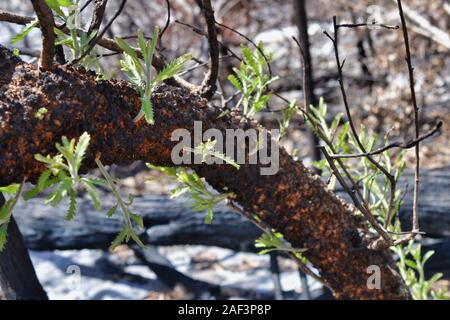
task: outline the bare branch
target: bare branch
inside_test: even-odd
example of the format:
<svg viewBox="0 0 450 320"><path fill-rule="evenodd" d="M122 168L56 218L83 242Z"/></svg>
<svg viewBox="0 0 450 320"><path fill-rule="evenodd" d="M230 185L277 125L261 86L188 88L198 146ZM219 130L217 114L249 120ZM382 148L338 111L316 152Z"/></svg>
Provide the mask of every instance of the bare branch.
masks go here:
<svg viewBox="0 0 450 320"><path fill-rule="evenodd" d="M53 29L55 24L53 15L50 8L47 5L44 0L31 0L33 7L38 18L41 30L42 36L42 48L39 62L39 66L40 70L44 71L48 71L53 69L53 59L55 54L55 50L54 43L55 37Z"/></svg>
<svg viewBox="0 0 450 320"><path fill-rule="evenodd" d="M164 27L161 31L159 36L159 40L161 41L163 36L170 24L171 16L171 10L170 1L168 0L166 0L167 12L167 18L166 23Z"/></svg>
<svg viewBox="0 0 450 320"><path fill-rule="evenodd" d="M413 23L410 28L414 32L430 39L434 41L438 44L450 50L450 35L446 32L440 29L434 25L430 23L430 21L416 11L406 5L402 5L402 9L405 16ZM443 4L443 10L449 10L450 6L447 2Z"/></svg>
<svg viewBox="0 0 450 320"><path fill-rule="evenodd" d="M387 145L383 147L367 153L349 154L341 154L331 155L331 158L335 159L342 158L358 158L370 156L379 154L384 152L390 149L396 148L405 149L409 149L418 145L422 141L430 137L436 133L441 131L440 130L443 124L441 120L434 129L423 135L418 138L409 141L405 143L399 142L394 142Z"/></svg>
<svg viewBox="0 0 450 320"><path fill-rule="evenodd" d="M374 26L392 30L396 30L400 28L399 27L398 25L391 25L376 23L375 21L372 23L364 23L346 24L338 24L337 27L340 28L349 28L368 27L374 27Z"/></svg>
<svg viewBox="0 0 450 320"><path fill-rule="evenodd" d="M108 0L95 0L94 9L91 22L89 27L88 30L88 34L89 34L95 30L99 30L104 17L104 15L107 3Z"/></svg>
<svg viewBox="0 0 450 320"><path fill-rule="evenodd" d="M219 69L219 45L217 37L217 32L215 23L214 12L210 0L202 0L202 9L205 19L207 27L208 37L210 64L209 69L203 80L201 85L200 90L201 95L208 99L212 98L217 88L216 82L218 77Z"/></svg>
<svg viewBox="0 0 450 320"><path fill-rule="evenodd" d="M269 78L272 78L273 73L272 70L269 60L265 54L254 41L247 36L235 29L224 24L220 23L216 21L216 24L221 27L230 31L238 35L250 43L260 52L264 59L267 65L269 74Z"/></svg>
<svg viewBox="0 0 450 320"><path fill-rule="evenodd" d="M80 61L89 54L89 53L95 46L99 39L101 39L108 29L110 28L112 24L115 20L121 13L124 8L125 5L127 0L122 0L122 1L119 7L114 15L111 19L106 25L101 32L96 35L95 39L92 40L89 45L85 52L78 58L73 60L70 65L74 65Z"/></svg>
<svg viewBox="0 0 450 320"><path fill-rule="evenodd" d="M415 91L414 70L412 66L411 55L410 51L408 31L404 14L401 0L397 0L398 8L402 26L406 55L406 61L408 69L410 88L412 102L414 110L414 116L415 136L417 140L420 134L419 123L419 109L417 103ZM419 194L420 172L420 166L419 141L415 146L415 161L416 159L415 168L414 195L413 202L413 221L412 225L413 231L418 232L419 230L419 215L418 208Z"/></svg>
<svg viewBox="0 0 450 320"><path fill-rule="evenodd" d="M325 30L324 34L332 41L334 47L334 51L338 74L338 80L343 101L346 113L349 123L352 134L353 135L358 146L363 153L368 153L366 150L359 137L351 114L348 100L345 87L344 82L343 72L342 72L345 60L341 62L339 54L339 50L338 33L339 29L336 16L333 17L334 37L330 36ZM385 175L389 182L390 186L390 190L388 210L387 217L386 221L389 221L394 207L396 188L396 182L395 177L391 174L377 161L370 155L367 155L367 159L380 171Z"/></svg>
<svg viewBox="0 0 450 320"><path fill-rule="evenodd" d="M208 36L208 34L204 31L195 26L192 25L185 22L179 21L180 20L175 20L175 23L179 24L182 26L190 28L192 31L199 35L203 36L207 38ZM242 61L242 59L232 50L222 42L219 39L218 42L220 45L222 47L234 58L240 61Z"/></svg>

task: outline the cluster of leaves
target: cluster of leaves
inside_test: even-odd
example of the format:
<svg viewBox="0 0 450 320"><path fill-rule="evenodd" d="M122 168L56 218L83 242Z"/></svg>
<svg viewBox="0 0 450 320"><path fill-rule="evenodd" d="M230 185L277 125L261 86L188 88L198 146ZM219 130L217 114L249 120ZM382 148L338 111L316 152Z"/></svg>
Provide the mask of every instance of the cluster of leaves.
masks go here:
<svg viewBox="0 0 450 320"><path fill-rule="evenodd" d="M98 31L99 30L93 30L88 34L87 32L83 32L83 28L81 24L80 11L80 0L46 0L47 5L51 8L54 14L55 21L59 24L64 24L69 31L69 35L57 28L53 28L56 35L55 45L63 45L69 47L72 54L72 58L75 59L79 58L87 49L90 43L95 37ZM79 63L87 69L93 69L103 78L107 78L100 65L98 56L94 48L90 53L83 58ZM11 44L15 44L24 39L32 29L38 26L38 20L36 19L25 25L22 31L12 38Z"/></svg>
<svg viewBox="0 0 450 320"><path fill-rule="evenodd" d="M205 223L210 224L213 220L213 211L215 206L226 199L235 197L232 193L226 194L220 194L212 191L208 188L203 179L198 176L195 172L190 172L186 169L182 167L163 167L155 166L151 164L146 164L149 168L157 170L164 173L175 180L180 184L178 187L170 191L171 199L187 193L192 198L193 202L191 205L195 211L201 212L206 210Z"/></svg>
<svg viewBox="0 0 450 320"><path fill-rule="evenodd" d="M88 49L90 42L94 39L98 32L98 30L93 30L89 33L83 31L80 14L81 9L79 0L45 0L54 13L55 19L60 21L65 24L69 31L68 35L56 28L54 30L57 37L56 40L55 45L62 45L70 48L72 55L72 59L77 59L81 57L84 52ZM95 48L78 62L87 69L94 69L100 77L107 78L102 69L99 63L99 56L98 56Z"/></svg>
<svg viewBox="0 0 450 320"><path fill-rule="evenodd" d="M101 179L82 176L78 173L90 141L90 135L86 132L79 137L77 144L73 138L69 141L66 137L62 137L62 144L57 143L56 148L60 153L52 157L36 154L35 159L46 164L48 169L41 174L35 186L24 194L24 199L28 200L36 196L46 190L51 189L50 193L46 197L45 203L54 206L58 205L66 197L70 198L66 216L67 220L72 220L75 216L77 208L76 203L76 192L77 188L84 188L87 192L96 210L101 210L101 201L97 191L96 186L101 185L110 187L115 197L117 202L107 213L107 217L112 217L119 206L124 215L125 225L123 229L112 243L111 250L124 241L128 241L131 237L138 245L143 245L134 229L131 221L133 221L141 228L143 228L143 222L141 217L131 212L130 207L133 200L129 195L129 201L124 201L117 189L116 183L108 173L99 160L95 160L100 170L105 179Z"/></svg>
<svg viewBox="0 0 450 320"><path fill-rule="evenodd" d="M178 182L181 185L170 192L172 198L188 193L193 200L192 206L195 211L201 212L206 210L205 223L209 224L212 223L213 217L213 208L219 203L228 198L233 198L233 194L222 194L212 192L206 185L202 178L199 177L195 172L191 172L182 167L175 168L167 167L160 167L149 164L146 165L150 168L164 173ZM206 161L208 157L215 157L236 168L239 169L240 167L235 161L215 149L216 140L209 140L208 141L201 143L194 148L185 147L184 150L200 156L202 163Z"/></svg>
<svg viewBox="0 0 450 320"><path fill-rule="evenodd" d="M265 73L266 58L270 63L271 57L266 54L262 42L260 42L257 49L254 52L249 48L243 45L242 50L243 60L241 63L239 68L233 68L234 74L229 75L228 79L233 86L240 92L241 97L236 107L242 106L244 114L251 117L255 115L258 112L266 108L270 95L268 88L269 84L278 79L278 77L271 77Z"/></svg>
<svg viewBox="0 0 450 320"><path fill-rule="evenodd" d="M290 243L286 241L281 233L277 232L266 231L266 232L262 234L260 238L255 241L255 247L261 249L258 254L266 254L273 251L280 251L293 253L297 256L301 256L302 253L306 251L306 249L293 248ZM303 261L303 256L302 259Z"/></svg>
<svg viewBox="0 0 450 320"><path fill-rule="evenodd" d="M282 109L282 117L280 121L279 119L279 123L280 133L278 139L279 140L284 136L286 135L292 118L298 111L298 110L295 99L289 102L289 103L286 107Z"/></svg>
<svg viewBox="0 0 450 320"><path fill-rule="evenodd" d="M200 143L197 147L193 148L187 147L183 148L184 151L190 152L196 155L200 155L202 163L206 162L208 157L214 157L220 159L224 162L238 169L240 168L239 164L238 164L232 159L221 152L220 152L215 149L216 141L209 139L208 141Z"/></svg>
<svg viewBox="0 0 450 320"><path fill-rule="evenodd" d="M390 183L389 179L383 174L365 157L353 158L341 158L344 168L359 185L363 196L369 205L371 211L381 224L385 223L388 213L391 209L391 220L387 224L387 229L392 232L394 240L400 238L401 228L398 212L402 202L402 190L396 190L392 209L387 196L385 195L389 193ZM307 116L308 124L313 132L325 142L327 152L331 155L340 154L363 153L356 139L351 131L349 122L342 123L342 113L337 114L329 126L327 116L327 107L321 98L317 107L310 106ZM414 246L414 241L411 241L408 246L399 245L391 248L399 257L398 268L411 290L415 299L443 298L446 296L441 292L432 291L431 285L442 275L434 275L429 281L424 278L424 265L434 252L428 251L422 256L420 243ZM377 162L381 165L398 181L406 166L404 156L404 150L394 153L391 148L377 156ZM367 152L373 151L379 139L378 135L368 130L361 123L358 137ZM329 186L333 190L336 181L329 163L324 159L313 164L322 171L322 176L330 177ZM383 139L384 145L390 144L387 135ZM413 261L406 257L411 256ZM376 233L371 227L371 232Z"/></svg>
<svg viewBox="0 0 450 320"><path fill-rule="evenodd" d="M35 159L46 164L48 168L40 176L36 185L24 194L24 199L29 200L45 190L51 188L53 189L46 198L45 203L54 206L58 205L64 198L68 196L70 201L66 217L69 221L75 217L76 209L76 187L84 187L91 199L96 209L100 211L101 203L95 185L104 185L105 181L98 179L79 176L79 170L90 141L90 135L85 132L80 137L75 145L75 139L68 140L66 136L62 137L62 144L57 143L56 148L60 153L52 157L49 155L45 156L38 154L35 155Z"/></svg>
<svg viewBox="0 0 450 320"><path fill-rule="evenodd" d="M141 31L138 32L138 44L141 56L139 56L138 51L133 48L120 38L115 39L117 43L124 52L123 54L124 58L120 62L122 69L128 77L140 94L142 103L142 109L136 117L135 121L139 121L143 116L148 124L154 124L153 105L152 107L151 96L156 86L163 81L172 77L181 72L185 63L192 58L191 54L185 54L173 60L162 70L153 77L152 72L152 62L159 34L159 27L155 27L151 40L146 41Z"/></svg>
<svg viewBox="0 0 450 320"><path fill-rule="evenodd" d="M309 126L321 139L325 141L327 152L332 155L337 153L340 154L363 153L356 139L350 129L349 121L342 123L343 113L337 114L328 126L327 117L327 106L321 97L318 107L310 106L307 117ZM362 191L363 197L369 202L371 210L382 224L384 222L389 209L389 205L386 193L389 188L390 181L386 176L381 174L373 164L365 157L353 159L342 159L345 168L351 175L354 181L358 181ZM397 154L393 154L392 150L388 149L377 157L377 162L394 176L395 181L397 182L406 167L403 149ZM361 123L358 137L367 152L372 151L379 139L377 134L369 130ZM329 185L332 190L334 188L336 179L326 159L314 163L314 166L323 171L322 175L331 177ZM402 198L402 190L397 190L395 195L393 213L394 216L400 207ZM389 224L390 231L399 232L395 224ZM384 143L389 145L389 139L385 135Z"/></svg>
<svg viewBox="0 0 450 320"><path fill-rule="evenodd" d="M410 287L413 298L417 300L426 300L430 298L437 300L448 300L449 298L447 294L443 289L432 290L432 285L442 277L442 273L437 273L427 280L425 279L424 268L425 263L431 258L434 253L435 252L431 250L422 255L421 249L421 244L414 245L414 241L410 241L407 245L394 247L393 250L399 258L398 266L401 274L405 280L406 284Z"/></svg>

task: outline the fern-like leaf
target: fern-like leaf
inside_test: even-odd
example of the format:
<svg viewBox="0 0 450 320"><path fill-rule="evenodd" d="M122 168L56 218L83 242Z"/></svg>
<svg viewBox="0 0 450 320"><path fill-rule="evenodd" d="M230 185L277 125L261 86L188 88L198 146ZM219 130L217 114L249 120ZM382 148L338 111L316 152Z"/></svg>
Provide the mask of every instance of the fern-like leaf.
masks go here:
<svg viewBox="0 0 450 320"><path fill-rule="evenodd" d="M69 205L66 216L66 219L69 220L69 221L74 219L76 212L76 195L73 189L71 189L68 191L69 195Z"/></svg>
<svg viewBox="0 0 450 320"><path fill-rule="evenodd" d="M164 69L159 72L154 81L155 82L161 82L172 77L176 75L182 71L185 63L190 60L192 59L192 55L189 53L187 53L171 61Z"/></svg>

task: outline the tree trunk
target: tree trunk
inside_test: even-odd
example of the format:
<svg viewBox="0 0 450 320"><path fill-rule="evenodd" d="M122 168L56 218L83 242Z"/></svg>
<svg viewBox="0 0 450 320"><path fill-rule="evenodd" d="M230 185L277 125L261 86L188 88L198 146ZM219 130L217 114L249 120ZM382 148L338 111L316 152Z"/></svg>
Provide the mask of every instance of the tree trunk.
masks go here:
<svg viewBox="0 0 450 320"><path fill-rule="evenodd" d="M0 287L1 293L7 300L48 300L47 295L37 278L35 271L29 256L28 251L24 244L22 236L13 216L12 216L8 226L8 240L3 251L0 251ZM4 203L4 198L0 192L0 208Z"/></svg>
<svg viewBox="0 0 450 320"><path fill-rule="evenodd" d="M314 91L314 85L313 66L310 51L310 44L308 32L308 21L306 4L306 0L294 0L294 6L296 14L296 21L299 37L299 42L304 55L302 61L304 70L303 75L303 89L305 108L309 108L311 104L317 107L317 100ZM308 130L310 137L309 136L313 161L319 161L321 158L321 154L318 147L319 143L319 139L314 134L311 130Z"/></svg>
<svg viewBox="0 0 450 320"><path fill-rule="evenodd" d="M91 143L84 164L83 171L95 167L95 157L99 155L105 164L124 164L136 160L144 160L157 165L172 166L171 153L176 143L170 139L173 130L183 128L193 135L194 121L202 121L203 131L213 127L224 133L226 129L249 129L264 130L257 123L242 116L237 111L221 117L221 110L208 104L205 100L185 89L162 85L156 89L152 98L155 116L155 125L147 125L144 120L135 123L134 118L141 108L141 101L137 92L125 83L118 81L96 81L94 74L83 70L57 66L53 72L41 72L31 65L24 63L4 48L0 50L0 144L2 151L0 155L0 185L5 185L25 179L34 183L46 166L34 160L34 153L55 154L55 146L64 134L69 138L78 137L86 130L91 136ZM305 255L320 272L322 277L328 282L337 298L352 299L409 299L410 295L407 287L396 271L389 250L374 251L368 248L370 240L364 224L356 217L352 208L327 189L326 185L300 162L294 161L286 151L281 149L279 155L279 171L274 175L260 175L261 164L243 164L239 170L229 165L192 165L193 169L218 191L234 192L236 201L247 211L255 214L283 235L294 247L306 249ZM380 267L381 289L368 289L368 267L373 265ZM40 107L45 107L48 111L42 120L36 119L34 115Z"/></svg>

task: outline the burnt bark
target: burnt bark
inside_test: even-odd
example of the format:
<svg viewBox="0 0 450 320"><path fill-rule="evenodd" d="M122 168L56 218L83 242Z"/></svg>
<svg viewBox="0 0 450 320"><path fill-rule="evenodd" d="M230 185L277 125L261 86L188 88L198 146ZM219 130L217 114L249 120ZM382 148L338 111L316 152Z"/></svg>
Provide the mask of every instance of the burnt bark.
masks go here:
<svg viewBox="0 0 450 320"><path fill-rule="evenodd" d="M0 295L9 300L48 300L47 295L37 278L36 274L21 234L14 217L11 217L8 227L8 240L4 248L0 253ZM0 208L4 203L4 198L0 192Z"/></svg>
<svg viewBox="0 0 450 320"><path fill-rule="evenodd" d="M122 164L137 160L144 160L157 165L172 166L171 151L177 143L170 140L171 134L175 129L183 128L193 133L194 121L202 121L203 129L216 128L223 132L227 129L250 129L264 130L261 126L236 112L220 117L221 109L208 105L207 101L185 89L163 85L156 89L152 98L155 115L155 125L151 126L142 120L136 124L133 120L140 109L141 103L137 92L122 81L96 81L95 75L82 70L58 66L51 72L40 71L14 57L5 49L0 49L0 146L2 150L0 157L0 186L24 180L34 182L44 168L43 164L35 161L32 155L55 153L55 144L64 135L69 138L78 137L86 130L91 134L91 143L85 161L84 170L93 168L95 156L100 156L104 164ZM368 249L369 240L363 224L354 214L354 210L326 188L325 184L300 162L293 160L285 150L281 149L279 156L279 171L273 176L260 176L261 164L241 166L239 170L229 165L196 165L191 167L217 190L236 193L236 201L246 210L254 213L282 234L295 247L307 249L305 255L320 272L322 277L329 283L336 297L346 299L409 299L410 293L395 269L389 250L376 251ZM381 289L371 289L367 288L367 268L372 265L380 266L381 273ZM40 107L46 107L48 111L42 120L35 119L34 114Z"/></svg>

